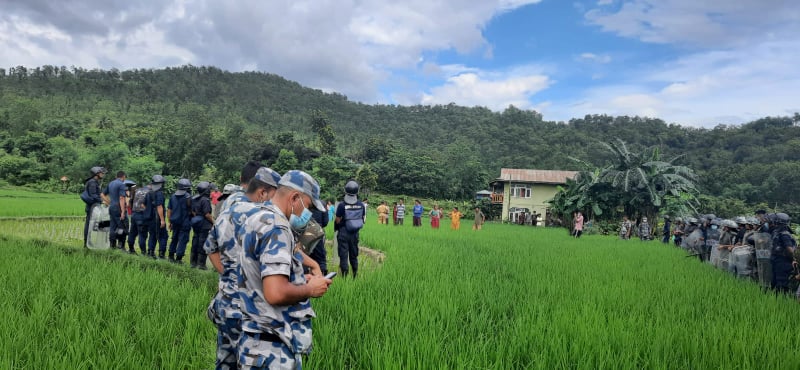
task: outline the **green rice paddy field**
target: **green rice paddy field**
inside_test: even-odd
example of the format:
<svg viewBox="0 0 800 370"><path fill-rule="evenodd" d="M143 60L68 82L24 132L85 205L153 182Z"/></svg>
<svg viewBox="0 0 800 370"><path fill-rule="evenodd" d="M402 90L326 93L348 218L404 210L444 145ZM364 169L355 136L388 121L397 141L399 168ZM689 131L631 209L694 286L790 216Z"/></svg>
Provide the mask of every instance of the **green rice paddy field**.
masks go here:
<svg viewBox="0 0 800 370"><path fill-rule="evenodd" d="M386 260L379 266L374 262L355 280L336 278L327 295L315 301L314 350L304 363L312 369L488 369L537 368L610 369L800 369L800 333L795 325L800 308L793 299L765 294L752 282L739 280L688 257L682 251L654 242L623 241L595 235L572 240L563 230L489 224L481 232L472 232L467 221L459 231L429 229L377 225L374 213L362 233L362 243L386 253ZM215 274L110 251L90 251L79 248L82 220L73 218L0 219L0 310L5 316L0 325L0 369L147 368L190 369L214 368L215 327L205 318L206 307L215 290ZM5 208L2 212L21 217L27 214ZM69 215L66 205L53 215Z"/></svg>

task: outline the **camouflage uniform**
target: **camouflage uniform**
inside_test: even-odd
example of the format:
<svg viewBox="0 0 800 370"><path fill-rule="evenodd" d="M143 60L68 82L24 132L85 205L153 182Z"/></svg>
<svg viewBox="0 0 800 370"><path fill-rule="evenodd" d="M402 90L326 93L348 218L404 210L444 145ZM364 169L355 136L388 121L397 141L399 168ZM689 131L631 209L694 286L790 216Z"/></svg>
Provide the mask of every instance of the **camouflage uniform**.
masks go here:
<svg viewBox="0 0 800 370"><path fill-rule="evenodd" d="M210 303L207 312L209 318L218 328L216 369L236 369L238 357L238 344L240 340L242 314L240 308L238 281L239 277L239 256L243 247L236 237L237 233L241 233L247 218L265 207L270 202L260 203L252 203L239 186L219 207L220 214L204 245L205 254L219 253L223 271L220 275L217 293ZM277 181L281 177L270 169L263 167L258 170L255 177L277 188ZM226 185L225 190L229 189L233 185Z"/></svg>
<svg viewBox="0 0 800 370"><path fill-rule="evenodd" d="M301 355L310 353L312 342L311 320L315 315L308 298L291 306L274 306L269 304L264 297L262 279L271 275L286 275L291 283L297 285L306 284L302 262L302 254L295 247L295 240L287 218L276 206L268 205L253 214L245 220L241 232L236 235L243 247L240 254L239 297L241 301L243 331L239 344L239 361L241 368L279 368L284 369L301 368Z"/></svg>

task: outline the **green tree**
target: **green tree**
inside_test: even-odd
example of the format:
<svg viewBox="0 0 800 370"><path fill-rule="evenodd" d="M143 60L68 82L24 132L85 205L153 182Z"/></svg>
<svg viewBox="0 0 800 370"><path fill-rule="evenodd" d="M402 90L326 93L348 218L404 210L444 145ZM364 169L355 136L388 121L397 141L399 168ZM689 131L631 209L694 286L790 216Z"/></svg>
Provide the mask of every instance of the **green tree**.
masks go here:
<svg viewBox="0 0 800 370"><path fill-rule="evenodd" d="M298 161L295 153L291 151L286 149L282 149L279 154L275 162L271 168L279 173L284 173L290 170L297 169Z"/></svg>

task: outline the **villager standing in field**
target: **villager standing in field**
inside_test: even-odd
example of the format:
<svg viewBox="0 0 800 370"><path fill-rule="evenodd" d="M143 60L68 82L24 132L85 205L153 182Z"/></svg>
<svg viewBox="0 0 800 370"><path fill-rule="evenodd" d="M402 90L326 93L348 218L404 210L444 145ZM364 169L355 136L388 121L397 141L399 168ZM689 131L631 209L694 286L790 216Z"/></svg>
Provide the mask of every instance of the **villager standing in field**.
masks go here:
<svg viewBox="0 0 800 370"><path fill-rule="evenodd" d="M328 217L329 221L334 219L335 217L335 209L334 202L330 200L328 200L327 203L327 207Z"/></svg>
<svg viewBox="0 0 800 370"><path fill-rule="evenodd" d="M191 230L191 181L185 178L178 180L176 192L170 198L168 205L167 217L169 221L169 228L172 232L172 239L170 240L168 260L172 262L181 264L189 238Z"/></svg>
<svg viewBox="0 0 800 370"><path fill-rule="evenodd" d="M385 201L381 201L380 205L378 206L376 210L378 214L378 218L379 224L389 225L388 224L388 214L389 210L387 205Z"/></svg>
<svg viewBox="0 0 800 370"><path fill-rule="evenodd" d="M484 224L485 220L485 216L483 212L482 212L478 206L474 210L474 219L473 230L481 230L483 224Z"/></svg>
<svg viewBox="0 0 800 370"><path fill-rule="evenodd" d="M398 202L394 202L393 205L392 215L393 221L393 225L396 226L398 225L398 216L397 218L398 212Z"/></svg>
<svg viewBox="0 0 800 370"><path fill-rule="evenodd" d="M638 227L640 240L643 241L647 241L651 240L651 227L648 221L647 217L642 217L641 221Z"/></svg>
<svg viewBox="0 0 800 370"><path fill-rule="evenodd" d="M358 265L358 258L359 231L364 226L366 210L362 202L358 201L357 195L359 190L359 185L356 181L350 180L345 186L345 192L344 201L339 204L337 208L334 229L338 231L337 237L338 247L338 253L340 261L340 271L344 277L348 275L348 260L351 269L353 278L357 277Z"/></svg>
<svg viewBox="0 0 800 370"><path fill-rule="evenodd" d="M432 211L430 211L431 223L431 227L434 229L439 229L440 225L440 220L442 216L442 211L438 204L435 204Z"/></svg>
<svg viewBox="0 0 800 370"><path fill-rule="evenodd" d="M397 203L397 207L396 215L397 221L396 225L398 225L402 226L403 224L405 213L404 199L400 199L398 205Z"/></svg>
<svg viewBox="0 0 800 370"><path fill-rule="evenodd" d="M620 239L625 240L626 240L630 239L630 235L633 227L632 223L629 219L627 215L626 214L623 218L620 229L619 234Z"/></svg>
<svg viewBox="0 0 800 370"><path fill-rule="evenodd" d="M665 214L664 218L663 235L662 243L667 244L668 244L670 239L671 233L671 221L669 216Z"/></svg>
<svg viewBox="0 0 800 370"><path fill-rule="evenodd" d="M312 216L309 208L326 209L319 199L319 185L311 176L301 171L289 171L281 178L278 189L270 204L248 217L235 236L243 242L240 260L239 298L242 315L242 332L239 344L239 365L242 369L301 368L302 356L310 352L312 345L312 331L311 320L315 315L309 299L319 297L326 293L331 280L318 276L304 274L302 254L296 244L292 230L303 230Z"/></svg>
<svg viewBox="0 0 800 370"><path fill-rule="evenodd" d="M463 215L459 212L458 207L453 207L453 209L451 213L450 212L451 224L451 229L454 230L459 230L460 228L460 220L462 216Z"/></svg>
<svg viewBox="0 0 800 370"><path fill-rule="evenodd" d="M584 223L584 218L581 212L579 211L575 211L573 215L574 219L574 228L573 235L575 238L579 238L582 234Z"/></svg>
<svg viewBox="0 0 800 370"><path fill-rule="evenodd" d="M109 183L105 194L109 200L109 209L110 225L109 232L110 248L113 249L117 248L117 241L119 240L118 229L121 230L124 225L124 221L127 217L126 202L125 196L126 192L126 187L124 183L126 176L125 171L118 171L117 178Z"/></svg>
<svg viewBox="0 0 800 370"><path fill-rule="evenodd" d="M215 224L203 246L204 251L219 274L219 289L209 306L207 312L209 318L217 327L216 369L235 369L238 365L238 347L242 325L238 282L240 277L239 270L240 256L243 252L242 245L236 235L243 225L243 221L253 214L264 209L276 192L280 175L266 167L259 168L253 176L250 172L246 165L240 179L252 177L248 183L246 197L230 203L230 207L223 210L215 220ZM229 183L231 192L235 185Z"/></svg>
<svg viewBox="0 0 800 370"><path fill-rule="evenodd" d="M149 224L149 230L150 238L148 244L148 255L155 260L156 257L155 252L156 242L158 243L159 249L158 259L165 259L168 235L166 226L165 207L165 197L163 191L163 186L166 180L162 175L153 175L150 186L153 198L155 215Z"/></svg>
<svg viewBox="0 0 800 370"><path fill-rule="evenodd" d="M86 216L83 235L84 237L84 248L87 244L89 224L91 218L91 214L94 206L103 203L103 200L101 196L101 192L100 181L104 178L106 171L103 167L96 166L91 168L90 171L91 176L85 181L84 191L81 196L83 201L86 203L85 208Z"/></svg>
<svg viewBox="0 0 800 370"><path fill-rule="evenodd" d="M414 205L412 210L413 216L413 226L416 227L421 227L421 218L424 211L424 207L422 206L420 201L418 200L419 199L415 200L415 205Z"/></svg>
<svg viewBox="0 0 800 370"><path fill-rule="evenodd" d="M207 269L206 264L206 255L203 249L203 246L208 236L210 230L214 224L214 220L211 214L212 211L209 197L210 189L210 182L202 181L196 186L197 194L192 199L192 217L191 222L193 230L192 246L190 258L191 268Z"/></svg>

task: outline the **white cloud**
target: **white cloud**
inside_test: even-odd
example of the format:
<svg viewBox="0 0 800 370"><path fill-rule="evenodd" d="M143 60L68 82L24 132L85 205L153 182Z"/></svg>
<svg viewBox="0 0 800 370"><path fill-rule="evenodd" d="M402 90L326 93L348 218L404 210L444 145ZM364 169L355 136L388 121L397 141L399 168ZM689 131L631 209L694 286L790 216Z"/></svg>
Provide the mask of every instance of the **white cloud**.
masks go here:
<svg viewBox="0 0 800 370"><path fill-rule="evenodd" d="M612 58L607 54L598 55L593 53L586 52L581 54L578 59L583 61L587 61L601 63L603 64L611 62Z"/></svg>
<svg viewBox="0 0 800 370"><path fill-rule="evenodd" d="M426 105L455 103L466 106L483 106L495 110L501 110L511 105L525 109L530 109L534 107L531 101L532 96L548 87L553 83L546 75L533 73L521 73L517 72L506 73L467 72L449 77L443 85L432 88L429 93L424 93L421 98L421 103ZM548 105L544 103L541 107Z"/></svg>
<svg viewBox="0 0 800 370"><path fill-rule="evenodd" d="M687 0L632 0L624 3L619 9L611 10L604 8L593 9L585 14L590 23L600 26L604 31L612 32L625 37L636 38L646 42L661 43L674 43L683 46L738 46L745 45L769 32L785 36L796 34L800 17L797 4L791 1L777 0L711 0L707 1Z"/></svg>
<svg viewBox="0 0 800 370"><path fill-rule="evenodd" d="M0 17L0 66L57 64L107 68L158 67L179 64L213 65L233 71L253 69L275 73L315 88L338 91L359 100L372 101L378 97L378 85L398 70L414 70L425 51L455 50L460 53L480 52L490 56L491 50L482 33L487 23L497 15L542 0L449 0L443 1L411 0L400 3L388 0L278 0L274 1L242 0L234 4L212 0L183 0L130 2L98 0L29 0L6 3Z"/></svg>

